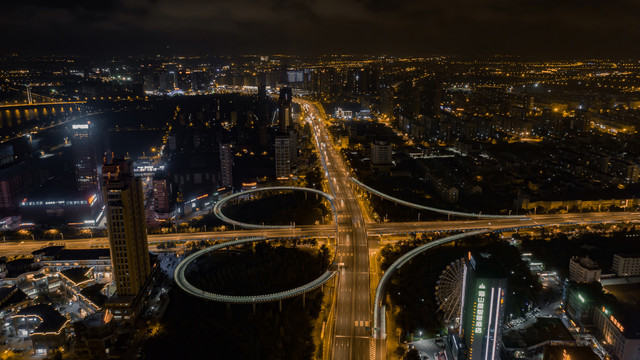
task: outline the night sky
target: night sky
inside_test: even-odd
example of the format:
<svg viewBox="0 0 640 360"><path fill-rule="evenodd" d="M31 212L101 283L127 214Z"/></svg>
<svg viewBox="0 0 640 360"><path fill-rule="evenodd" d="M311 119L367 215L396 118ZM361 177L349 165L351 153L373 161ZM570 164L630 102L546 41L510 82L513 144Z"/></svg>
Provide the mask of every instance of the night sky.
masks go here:
<svg viewBox="0 0 640 360"><path fill-rule="evenodd" d="M350 53L413 55L448 55L511 54L532 57L637 57L640 53L640 0L302 0L33 0L11 1L3 0L0 5L0 53L45 54L49 53L98 55L287 53L292 54Z"/></svg>

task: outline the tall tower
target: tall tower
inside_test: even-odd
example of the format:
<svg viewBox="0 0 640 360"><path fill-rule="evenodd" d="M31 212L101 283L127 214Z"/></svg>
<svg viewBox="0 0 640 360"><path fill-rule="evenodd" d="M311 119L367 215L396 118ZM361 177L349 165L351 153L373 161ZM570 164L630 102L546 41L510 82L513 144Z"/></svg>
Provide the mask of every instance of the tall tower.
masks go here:
<svg viewBox="0 0 640 360"><path fill-rule="evenodd" d="M72 149L75 171L76 183L78 190L93 189L100 189L98 169L98 154L96 144L96 140L94 136L94 125L90 122L73 124L71 128L72 132Z"/></svg>
<svg viewBox="0 0 640 360"><path fill-rule="evenodd" d="M276 136L275 143L275 158L276 174L276 178L281 179L289 178L291 170L290 145L290 139L289 134L285 133L281 133Z"/></svg>
<svg viewBox="0 0 640 360"><path fill-rule="evenodd" d="M279 113L278 124L280 132L285 132L292 124L292 110L291 106L292 102L292 89L289 87L281 87L278 102L278 109Z"/></svg>
<svg viewBox="0 0 640 360"><path fill-rule="evenodd" d="M221 173L221 185L227 187L233 187L232 166L233 164L232 159L231 144L220 142L220 151Z"/></svg>
<svg viewBox="0 0 640 360"><path fill-rule="evenodd" d="M112 264L113 274L116 285L116 296L121 297L137 297L150 274L150 265L146 229L143 193L141 180L134 176L131 162L117 159L112 162L103 166L103 180L104 196L106 203L106 212Z"/></svg>
<svg viewBox="0 0 640 360"><path fill-rule="evenodd" d="M466 344L467 353L466 360L500 360L500 345L502 333L502 326L504 315L504 296L507 285L507 275L498 263L492 258L479 255L475 256L469 253L465 266L463 284L460 333Z"/></svg>

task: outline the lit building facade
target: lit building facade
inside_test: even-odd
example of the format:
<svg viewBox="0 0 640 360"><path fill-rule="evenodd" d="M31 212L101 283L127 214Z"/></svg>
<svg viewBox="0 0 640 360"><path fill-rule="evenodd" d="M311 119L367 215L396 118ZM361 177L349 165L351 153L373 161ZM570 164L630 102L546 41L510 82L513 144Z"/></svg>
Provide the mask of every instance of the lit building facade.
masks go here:
<svg viewBox="0 0 640 360"><path fill-rule="evenodd" d="M581 283L585 283L596 282L600 280L601 272L601 268L594 261L587 257L583 257L581 258L576 256L570 259L569 276L570 280Z"/></svg>
<svg viewBox="0 0 640 360"><path fill-rule="evenodd" d="M278 119L279 131L286 131L292 124L292 89L289 87L284 87L280 89L278 101Z"/></svg>
<svg viewBox="0 0 640 360"><path fill-rule="evenodd" d="M606 305L594 310L594 321L598 338L604 343L605 347L614 358L618 360L636 360L640 358L640 336L638 323L631 319L632 315L614 311L611 306Z"/></svg>
<svg viewBox="0 0 640 360"><path fill-rule="evenodd" d="M133 321L137 313L140 294L151 272L146 230L143 193L141 180L134 176L131 163L123 160L115 160L111 163L105 164L102 171L104 195L106 203L106 212L111 255L113 276L116 286L116 297L107 303L113 307L113 313L116 320L127 321Z"/></svg>
<svg viewBox="0 0 640 360"><path fill-rule="evenodd" d="M98 153L96 145L96 140L94 136L94 125L90 122L78 124L73 124L71 128L72 132L72 151L74 156L75 170L77 186L78 190L93 189L99 189L98 158Z"/></svg>
<svg viewBox="0 0 640 360"><path fill-rule="evenodd" d="M276 136L275 143L275 156L276 178L281 179L289 178L291 172L290 145L290 139L289 134L285 133Z"/></svg>
<svg viewBox="0 0 640 360"><path fill-rule="evenodd" d="M231 143L220 143L220 154L221 176L221 186L228 187L233 187L233 178L232 173L233 161L231 147Z"/></svg>
<svg viewBox="0 0 640 360"><path fill-rule="evenodd" d="M615 254L613 258L612 269L616 274L618 276L640 276L640 254Z"/></svg>
<svg viewBox="0 0 640 360"><path fill-rule="evenodd" d="M507 286L507 279L506 275L498 263L493 259L480 256L474 256L470 253L466 261L463 280L463 288L461 314L460 334L466 345L466 360L491 360L500 358L500 351L502 331L502 326L504 315L504 297Z"/></svg>
<svg viewBox="0 0 640 360"><path fill-rule="evenodd" d="M154 176L153 181L153 190L154 210L158 218L168 218L171 210L170 197L170 184L167 178L165 173L159 173Z"/></svg>

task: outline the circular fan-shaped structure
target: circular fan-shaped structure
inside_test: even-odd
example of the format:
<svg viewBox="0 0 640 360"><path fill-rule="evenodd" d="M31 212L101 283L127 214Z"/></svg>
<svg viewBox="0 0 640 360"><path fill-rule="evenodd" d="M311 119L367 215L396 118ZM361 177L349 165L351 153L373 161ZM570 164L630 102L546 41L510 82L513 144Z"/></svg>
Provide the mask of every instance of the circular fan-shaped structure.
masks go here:
<svg viewBox="0 0 640 360"><path fill-rule="evenodd" d="M460 313L463 280L465 263L463 257L451 263L444 269L437 282L435 293L436 299L439 306L438 310L443 312L444 321L448 324L456 320Z"/></svg>

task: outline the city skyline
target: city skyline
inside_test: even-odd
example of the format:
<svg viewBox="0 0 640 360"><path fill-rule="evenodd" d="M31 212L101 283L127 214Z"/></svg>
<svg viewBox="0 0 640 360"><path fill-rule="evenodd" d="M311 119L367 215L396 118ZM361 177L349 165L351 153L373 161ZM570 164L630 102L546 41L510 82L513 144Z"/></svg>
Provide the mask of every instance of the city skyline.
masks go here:
<svg viewBox="0 0 640 360"><path fill-rule="evenodd" d="M610 3L503 1L428 3L411 0L218 2L155 0L52 4L39 0L1 5L0 29L13 38L0 58L0 354L11 359L174 359L179 358L353 360L518 360L523 359L638 360L640 351L640 63L636 58L614 59L610 47L628 53L630 46L618 46L636 31L600 42L635 17L635 2L622 0ZM603 22L572 42L574 30L619 13L616 24ZM542 61L514 55L484 56L508 44L510 54L536 52ZM449 46L462 56L398 55L404 52L436 52ZM396 55L334 55L347 44L350 53L372 49ZM245 49L262 50L263 55L233 55ZM575 49L602 54L603 60L585 56ZM26 51L11 49L18 43L31 44ZM560 61L565 51L574 58ZM559 18L562 25L545 26Z"/></svg>

